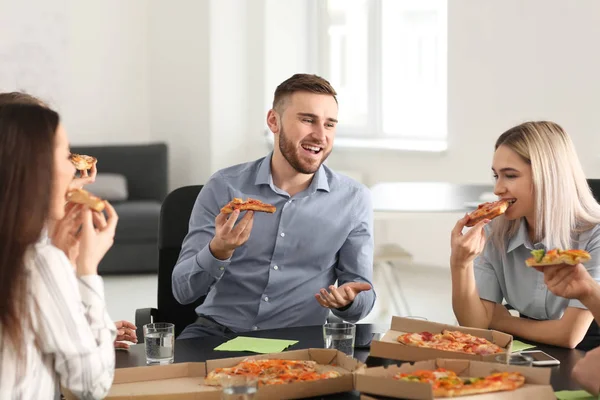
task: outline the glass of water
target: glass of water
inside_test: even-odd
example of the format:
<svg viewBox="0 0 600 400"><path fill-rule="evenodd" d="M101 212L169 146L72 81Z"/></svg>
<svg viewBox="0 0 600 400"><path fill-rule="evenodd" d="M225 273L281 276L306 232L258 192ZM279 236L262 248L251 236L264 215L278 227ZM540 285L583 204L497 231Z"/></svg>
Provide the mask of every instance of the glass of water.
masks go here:
<svg viewBox="0 0 600 400"><path fill-rule="evenodd" d="M145 348L146 352L146 362L148 365L161 364L169 364L174 362L174 344L175 340L174 329L174 324L170 323L151 323L143 326Z"/></svg>
<svg viewBox="0 0 600 400"><path fill-rule="evenodd" d="M222 388L222 400L251 400L256 399L256 394L258 389L257 384L257 376L238 375L236 376L225 376L219 380Z"/></svg>
<svg viewBox="0 0 600 400"><path fill-rule="evenodd" d="M354 347L356 327L355 324L349 323L327 323L323 325L323 331L325 346L325 348L338 350L352 357L354 353Z"/></svg>
<svg viewBox="0 0 600 400"><path fill-rule="evenodd" d="M510 354L504 353L506 354L501 354L495 357L496 362L504 364L520 366L526 366L531 367L533 362L533 358L529 356L519 354L519 353Z"/></svg>

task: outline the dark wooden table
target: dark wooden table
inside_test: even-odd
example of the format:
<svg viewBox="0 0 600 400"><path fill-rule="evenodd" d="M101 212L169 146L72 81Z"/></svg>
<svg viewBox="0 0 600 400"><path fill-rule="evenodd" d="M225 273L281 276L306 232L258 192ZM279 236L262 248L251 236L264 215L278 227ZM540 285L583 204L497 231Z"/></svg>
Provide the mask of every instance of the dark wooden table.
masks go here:
<svg viewBox="0 0 600 400"><path fill-rule="evenodd" d="M202 362L212 359L246 356L256 354L247 352L228 352L216 351L212 349L230 339L223 337L209 337L197 339L175 340L175 362ZM546 345L538 345L537 349L542 350L551 355L560 361L560 366L542 367L552 369L551 384L554 390L576 390L581 388L571 377L571 372L576 362L585 355L584 351L567 349ZM322 326L309 326L307 327L287 328L243 333L244 336L266 338L298 340L298 343L290 347L289 350L323 347ZM373 333L383 333L387 328L368 324L358 324L356 340L359 347L355 348L355 358L365 363L370 367L400 364L400 361L369 357L368 342ZM116 351L116 368L122 368L140 366L145 366L145 349L143 344L133 346L127 351ZM359 399L358 391L333 395L323 397L325 399Z"/></svg>

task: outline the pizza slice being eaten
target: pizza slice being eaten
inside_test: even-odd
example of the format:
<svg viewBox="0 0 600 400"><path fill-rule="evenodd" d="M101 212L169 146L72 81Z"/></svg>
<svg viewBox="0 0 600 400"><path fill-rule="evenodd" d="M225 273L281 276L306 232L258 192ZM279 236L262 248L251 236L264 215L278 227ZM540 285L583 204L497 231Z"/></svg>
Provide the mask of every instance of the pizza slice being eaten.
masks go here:
<svg viewBox="0 0 600 400"><path fill-rule="evenodd" d="M91 156L71 153L70 157L70 161L74 164L77 170L81 171L88 170L92 168L95 163L96 165L97 159Z"/></svg>
<svg viewBox="0 0 600 400"><path fill-rule="evenodd" d="M249 198L245 201L240 198L235 198L227 204L221 208L221 213L225 214L229 214L237 209L241 211L246 211L250 210L254 211L270 213L274 213L276 211L276 207L272 205L265 203L255 199Z"/></svg>
<svg viewBox="0 0 600 400"><path fill-rule="evenodd" d="M68 192L65 199L69 202L86 205L91 209L98 212L102 212L105 207L105 202L100 198L91 194L91 193L85 190L81 189L76 189Z"/></svg>
<svg viewBox="0 0 600 400"><path fill-rule="evenodd" d="M469 214L469 218L466 224L467 227L471 227L482 221L486 219L490 220L499 216L505 213L508 208L515 200L513 199L503 199L493 202L488 202L480 204L477 209Z"/></svg>
<svg viewBox="0 0 600 400"><path fill-rule="evenodd" d="M587 251L579 249L573 249L567 250L555 249L549 250L539 249L531 251L532 256L525 261L527 266L533 267L540 266L544 266L564 264L575 265L591 260L591 256Z"/></svg>

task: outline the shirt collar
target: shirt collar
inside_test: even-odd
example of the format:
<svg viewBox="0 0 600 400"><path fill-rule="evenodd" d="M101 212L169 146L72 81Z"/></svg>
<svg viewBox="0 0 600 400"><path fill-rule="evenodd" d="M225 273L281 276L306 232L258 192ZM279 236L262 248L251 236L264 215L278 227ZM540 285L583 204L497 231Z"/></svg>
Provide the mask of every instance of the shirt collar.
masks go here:
<svg viewBox="0 0 600 400"><path fill-rule="evenodd" d="M514 236L510 238L508 243L507 250L508 254L522 245L523 245L530 250L540 248L544 246L541 244L532 245L528 235L527 229L527 225L526 221L523 217L519 222L519 226L518 230Z"/></svg>
<svg viewBox="0 0 600 400"><path fill-rule="evenodd" d="M256 174L255 185L259 185L266 184L274 187L271 169L271 160L274 152L272 152L262 160ZM329 192L330 188L325 168L322 164L314 175L308 190L311 194L319 190L323 190Z"/></svg>

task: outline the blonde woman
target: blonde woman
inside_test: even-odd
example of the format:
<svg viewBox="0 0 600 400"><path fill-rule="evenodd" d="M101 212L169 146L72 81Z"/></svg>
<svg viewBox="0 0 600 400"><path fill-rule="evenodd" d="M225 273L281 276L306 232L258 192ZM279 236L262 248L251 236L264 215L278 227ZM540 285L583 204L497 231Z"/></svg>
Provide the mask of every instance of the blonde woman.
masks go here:
<svg viewBox="0 0 600 400"><path fill-rule="evenodd" d="M600 206L593 198L571 140L561 127L553 122L525 122L505 132L497 140L491 168L496 179L495 193L499 198L515 200L504 215L491 221L485 220L463 233L468 216L458 221L451 234L451 247L452 300L454 312L460 324L465 326L496 329L529 340L569 348L591 348L599 344L598 325L594 323L592 314L578 299L569 299L553 294L546 285L543 273L524 264L532 249L573 248L586 249L593 257L584 267L594 280L600 281ZM503 299L520 313L520 317L512 316L502 304Z"/></svg>

